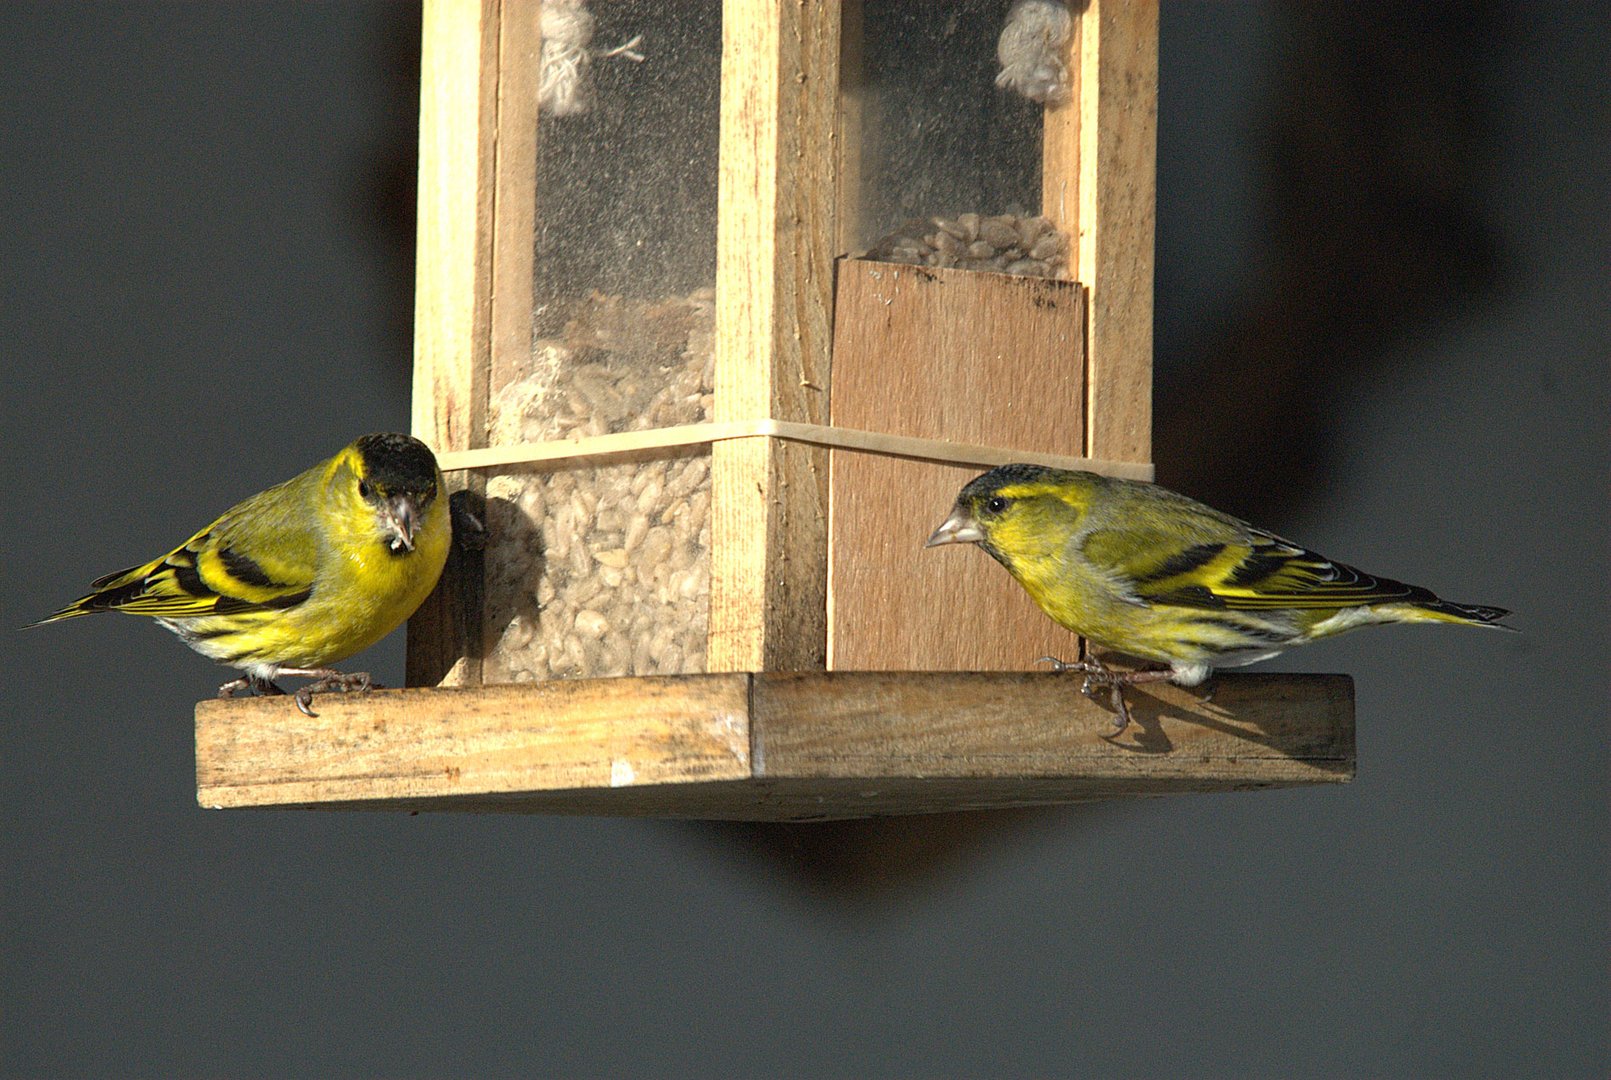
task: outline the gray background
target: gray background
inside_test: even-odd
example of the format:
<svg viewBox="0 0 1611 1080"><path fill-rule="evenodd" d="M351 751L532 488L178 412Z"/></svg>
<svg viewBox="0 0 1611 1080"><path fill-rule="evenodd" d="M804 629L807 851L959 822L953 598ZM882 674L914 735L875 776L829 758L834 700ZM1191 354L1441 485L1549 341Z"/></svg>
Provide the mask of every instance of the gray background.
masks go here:
<svg viewBox="0 0 1611 1080"><path fill-rule="evenodd" d="M113 617L0 636L1 1063L8 1076L826 1075L1603 1076L1607 1074L1607 254L1607 36L1603 12L1530 4L1481 46L1495 105L1473 203L1505 253L1492 278L1451 315L1407 321L1380 346L1392 363L1367 379L1340 379L1324 401L1338 428L1301 498L1274 501L1260 523L1365 567L1516 611L1523 636L1406 627L1355 635L1266 666L1351 672L1358 680L1359 780L1343 788L1174 799L1002 819L954 863L871 892L803 885L797 868L719 831L661 822L382 814L206 813L194 807L190 711L221 674L153 628ZM88 579L163 551L236 499L293 473L362 431L406 427L411 281L408 211L417 11L383 5L0 6L1 429L4 475L0 620L15 627L76 596ZM1191 360L1265 259L1256 133L1270 94L1262 73L1284 24L1268 6L1167 5L1164 18L1159 231L1159 409L1216 386ZM400 639L368 657L384 682L400 676ZM1213 475L1219 452L1206 447L1196 475Z"/></svg>

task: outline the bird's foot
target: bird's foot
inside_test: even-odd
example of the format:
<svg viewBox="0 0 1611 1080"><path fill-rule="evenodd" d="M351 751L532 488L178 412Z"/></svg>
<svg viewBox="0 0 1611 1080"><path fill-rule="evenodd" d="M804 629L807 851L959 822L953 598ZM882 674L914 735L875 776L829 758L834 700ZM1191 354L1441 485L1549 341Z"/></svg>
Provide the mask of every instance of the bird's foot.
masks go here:
<svg viewBox="0 0 1611 1080"><path fill-rule="evenodd" d="M1110 700L1115 713L1114 729L1109 736L1123 732L1131 722L1131 714L1123 693L1124 687L1171 679L1173 672L1169 669L1151 669L1136 671L1121 671L1113 669L1094 656L1071 662L1048 656L1037 661L1051 664L1055 672L1075 671L1084 675L1080 691L1089 696L1096 688L1106 687L1110 689Z"/></svg>
<svg viewBox="0 0 1611 1080"><path fill-rule="evenodd" d="M220 686L217 697L222 698L232 698L245 691L250 691L254 694L262 696L284 696L285 691L269 679L253 676L243 676Z"/></svg>
<svg viewBox="0 0 1611 1080"><path fill-rule="evenodd" d="M345 673L325 668L301 669L281 668L279 674L310 678L314 681L298 689L294 695L297 707L305 716L314 717L318 715L311 710L312 694L331 691L342 692L363 692L380 687L367 672Z"/></svg>

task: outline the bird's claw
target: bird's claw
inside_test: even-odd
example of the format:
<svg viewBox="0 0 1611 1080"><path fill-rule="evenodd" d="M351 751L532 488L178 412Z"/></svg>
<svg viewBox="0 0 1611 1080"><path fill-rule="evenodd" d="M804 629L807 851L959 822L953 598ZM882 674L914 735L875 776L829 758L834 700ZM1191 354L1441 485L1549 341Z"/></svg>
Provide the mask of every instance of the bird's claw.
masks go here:
<svg viewBox="0 0 1611 1080"><path fill-rule="evenodd" d="M344 673L332 671L297 690L294 696L298 710L312 719L318 715L311 710L312 694L331 691L344 692L366 692L380 686L371 679L368 672Z"/></svg>
<svg viewBox="0 0 1611 1080"><path fill-rule="evenodd" d="M1122 682L1115 680L1111 684L1111 698L1115 713L1114 725L1110 737L1118 735L1126 729L1131 722L1131 714L1122 693Z"/></svg>
<svg viewBox="0 0 1611 1080"><path fill-rule="evenodd" d="M293 696L297 709L307 716L316 717L311 707L313 694L327 691L348 692L362 692L381 687L366 672L344 673L330 669L299 669L281 668L279 674L313 678L314 681L298 689ZM222 685L217 695L221 698L231 698L247 690L263 696L279 696L287 693L270 679L247 675Z"/></svg>
<svg viewBox="0 0 1611 1080"><path fill-rule="evenodd" d="M1051 664L1055 672L1077 671L1083 675L1081 694L1094 697L1093 691L1102 687L1110 688L1110 700L1115 713L1114 728L1108 737L1121 733L1130 725L1132 717L1123 695L1124 687L1133 683L1154 681L1168 677L1168 672L1136 672L1116 671L1094 657L1073 661L1066 661L1046 655L1036 662Z"/></svg>

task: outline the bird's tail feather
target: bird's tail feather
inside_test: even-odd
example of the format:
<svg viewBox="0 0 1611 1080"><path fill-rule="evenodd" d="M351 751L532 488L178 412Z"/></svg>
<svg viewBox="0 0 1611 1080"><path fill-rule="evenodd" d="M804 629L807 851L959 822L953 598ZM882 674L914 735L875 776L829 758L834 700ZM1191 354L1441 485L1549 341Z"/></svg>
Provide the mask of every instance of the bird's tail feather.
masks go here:
<svg viewBox="0 0 1611 1080"><path fill-rule="evenodd" d="M44 618L25 625L20 629L27 629L70 618L116 609L122 604L138 596L145 587L147 575L164 560L158 560L153 563L133 567L102 576L90 584L92 591Z"/></svg>
<svg viewBox="0 0 1611 1080"><path fill-rule="evenodd" d="M1414 604L1414 608L1432 621L1441 621L1461 624L1490 627L1515 632L1517 628L1504 624L1500 620L1510 614L1510 610L1491 606L1461 604L1438 599Z"/></svg>
<svg viewBox="0 0 1611 1080"><path fill-rule="evenodd" d="M90 609L76 602L41 619L25 624L19 628L25 630L62 620L91 613Z"/></svg>
<svg viewBox="0 0 1611 1080"><path fill-rule="evenodd" d="M24 625L19 629L28 629L66 619L89 614L108 609L107 606L91 603L102 594L90 594L41 619Z"/></svg>

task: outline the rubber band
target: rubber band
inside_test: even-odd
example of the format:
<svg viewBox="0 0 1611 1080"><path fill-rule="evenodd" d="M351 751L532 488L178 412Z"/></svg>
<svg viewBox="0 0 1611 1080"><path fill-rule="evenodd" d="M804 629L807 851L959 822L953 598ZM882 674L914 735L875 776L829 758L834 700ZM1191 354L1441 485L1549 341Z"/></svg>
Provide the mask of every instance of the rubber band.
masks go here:
<svg viewBox="0 0 1611 1080"><path fill-rule="evenodd" d="M512 466L561 465L633 458L654 450L710 444L733 439L774 438L844 450L849 450L944 464L989 467L1012 463L1036 464L1056 468L1088 471L1119 478L1152 481L1154 473L1152 464L1120 462L897 435L848 428L768 419L717 423L707 423L439 453L435 455L443 472Z"/></svg>

